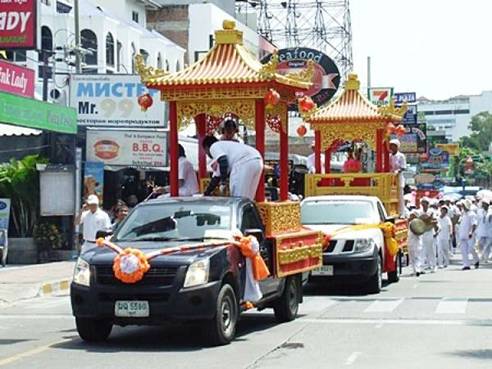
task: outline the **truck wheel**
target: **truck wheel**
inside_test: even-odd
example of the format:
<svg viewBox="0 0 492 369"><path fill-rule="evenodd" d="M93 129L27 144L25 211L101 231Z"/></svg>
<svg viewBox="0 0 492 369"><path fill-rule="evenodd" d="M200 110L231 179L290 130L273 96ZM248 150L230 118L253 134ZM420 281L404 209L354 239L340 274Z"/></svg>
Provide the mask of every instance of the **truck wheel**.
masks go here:
<svg viewBox="0 0 492 369"><path fill-rule="evenodd" d="M377 263L377 268L376 272L369 280L367 286L367 292L373 294L381 293L380 292L382 288L382 260L380 254L378 254Z"/></svg>
<svg viewBox="0 0 492 369"><path fill-rule="evenodd" d="M218 294L216 305L216 316L205 324L205 332L207 341L210 345L215 346L229 344L234 339L239 312L237 300L234 290L229 284L224 284Z"/></svg>
<svg viewBox="0 0 492 369"><path fill-rule="evenodd" d="M76 318L76 327L79 335L84 341L89 342L101 342L106 340L109 336L111 332L112 328L112 323L109 321L100 319L80 318Z"/></svg>
<svg viewBox="0 0 492 369"><path fill-rule="evenodd" d="M276 320L281 323L291 321L295 319L298 313L299 303L302 291L301 285L297 276L291 276L287 277L282 295L276 302L273 307Z"/></svg>
<svg viewBox="0 0 492 369"><path fill-rule="evenodd" d="M401 270L402 258L401 251L399 250L397 255L396 256L396 260L395 271L391 272L388 272L388 282L393 283L399 282Z"/></svg>

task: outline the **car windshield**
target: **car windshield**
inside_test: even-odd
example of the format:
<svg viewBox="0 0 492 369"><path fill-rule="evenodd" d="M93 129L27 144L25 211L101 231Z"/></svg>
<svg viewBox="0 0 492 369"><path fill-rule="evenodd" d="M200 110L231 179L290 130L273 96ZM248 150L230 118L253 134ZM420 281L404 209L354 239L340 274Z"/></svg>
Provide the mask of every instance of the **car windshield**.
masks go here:
<svg viewBox="0 0 492 369"><path fill-rule="evenodd" d="M361 224L375 221L373 206L369 201L328 201L320 200L318 201L310 201L303 203L301 210L301 218L302 224L310 225L319 224Z"/></svg>
<svg viewBox="0 0 492 369"><path fill-rule="evenodd" d="M115 242L148 241L199 241L208 239L227 238L230 236L232 210L230 206L218 205L211 205L207 203L165 203L161 204L146 205L136 208L128 217L115 234L113 239Z"/></svg>

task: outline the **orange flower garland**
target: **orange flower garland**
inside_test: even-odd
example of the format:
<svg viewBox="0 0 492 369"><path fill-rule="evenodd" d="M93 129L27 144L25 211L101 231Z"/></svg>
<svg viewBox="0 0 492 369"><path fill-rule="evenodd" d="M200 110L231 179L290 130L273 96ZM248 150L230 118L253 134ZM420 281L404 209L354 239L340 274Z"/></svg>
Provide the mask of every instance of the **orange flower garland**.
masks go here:
<svg viewBox="0 0 492 369"><path fill-rule="evenodd" d="M118 254L115 258L113 264L113 270L116 278L125 283L135 283L143 279L145 273L150 269L150 265L148 262L147 256L138 249L126 248L123 252Z"/></svg>

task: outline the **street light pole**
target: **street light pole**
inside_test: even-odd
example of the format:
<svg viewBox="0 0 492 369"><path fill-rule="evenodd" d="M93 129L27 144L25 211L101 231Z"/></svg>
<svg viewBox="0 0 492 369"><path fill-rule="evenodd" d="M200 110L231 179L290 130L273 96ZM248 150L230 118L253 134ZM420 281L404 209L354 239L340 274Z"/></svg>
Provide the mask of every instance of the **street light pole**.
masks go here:
<svg viewBox="0 0 492 369"><path fill-rule="evenodd" d="M75 41L75 57L76 69L76 73L79 74L81 73L81 68L80 47L80 33L79 26L79 0L74 0L74 19Z"/></svg>

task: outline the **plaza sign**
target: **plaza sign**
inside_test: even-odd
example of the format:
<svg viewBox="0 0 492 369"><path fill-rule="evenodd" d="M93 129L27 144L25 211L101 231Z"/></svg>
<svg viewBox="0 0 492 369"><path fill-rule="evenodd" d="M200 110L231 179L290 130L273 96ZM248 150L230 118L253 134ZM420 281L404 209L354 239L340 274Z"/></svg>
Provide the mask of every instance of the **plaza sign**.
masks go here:
<svg viewBox="0 0 492 369"><path fill-rule="evenodd" d="M0 49L37 49L36 43L37 11L37 0L0 0Z"/></svg>
<svg viewBox="0 0 492 369"><path fill-rule="evenodd" d="M0 92L0 123L10 124L25 127L62 133L74 134L77 132L76 117L76 113L74 109L69 108L59 105L47 103L28 98L13 95L6 93Z"/></svg>
<svg viewBox="0 0 492 369"><path fill-rule="evenodd" d="M396 105L400 105L404 103L411 104L416 102L416 93L414 92L404 92L400 93L395 93L393 97Z"/></svg>

